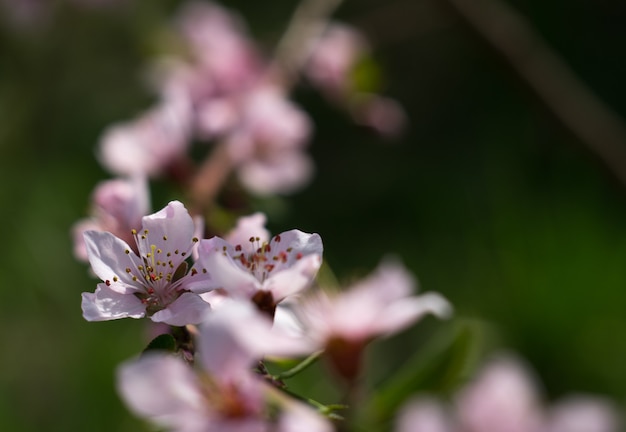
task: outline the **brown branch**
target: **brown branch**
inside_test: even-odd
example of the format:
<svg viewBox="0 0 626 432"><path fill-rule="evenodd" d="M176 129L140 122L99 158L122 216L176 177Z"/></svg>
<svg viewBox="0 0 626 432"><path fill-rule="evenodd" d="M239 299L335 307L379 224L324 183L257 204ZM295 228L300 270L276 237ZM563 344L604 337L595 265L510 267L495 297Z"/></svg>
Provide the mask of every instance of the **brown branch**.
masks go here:
<svg viewBox="0 0 626 432"><path fill-rule="evenodd" d="M189 190L190 212L195 215L204 215L216 198L234 168L234 164L225 143L217 143L210 155L206 158L189 184Z"/></svg>
<svg viewBox="0 0 626 432"><path fill-rule="evenodd" d="M622 119L590 90L536 32L523 16L501 0L446 0L462 18L508 61L515 71L563 124L587 146L590 151L597 155L622 184L626 187L626 128Z"/></svg>
<svg viewBox="0 0 626 432"><path fill-rule="evenodd" d="M273 73L277 73L285 88L289 88L294 82L298 73L306 61L308 53L308 44L311 39L317 37L326 26L329 18L343 0L302 0L294 12L282 37L277 45L272 63L269 69L269 79L274 79ZM212 153L206 158L189 184L189 200L192 214L204 215L216 198L234 168L234 162L228 153L227 144L222 142L217 144Z"/></svg>
<svg viewBox="0 0 626 432"><path fill-rule="evenodd" d="M310 42L320 36L328 25L329 18L344 0L302 0L295 10L283 35L277 44L274 54L274 62L282 79L286 80L287 85L292 84L308 58Z"/></svg>

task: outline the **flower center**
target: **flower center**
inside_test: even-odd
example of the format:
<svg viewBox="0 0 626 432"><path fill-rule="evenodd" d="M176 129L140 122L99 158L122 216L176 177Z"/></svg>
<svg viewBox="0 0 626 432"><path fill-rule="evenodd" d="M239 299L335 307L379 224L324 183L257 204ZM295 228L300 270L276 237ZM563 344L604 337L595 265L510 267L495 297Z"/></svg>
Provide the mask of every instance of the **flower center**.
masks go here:
<svg viewBox="0 0 626 432"><path fill-rule="evenodd" d="M143 230L140 234L134 228L131 232L139 251L139 262L130 255L135 253L129 249L125 250L126 255L129 255L130 266L124 270L132 280L135 287L140 287L144 289L133 294L146 305L147 314L151 315L163 309L179 297L185 290L179 289L182 279L187 275L188 265L187 261L194 244L198 242L198 238L194 237L186 250L182 251L178 249L170 250L168 246L168 238L164 235L159 242L151 241L148 229ZM199 272L193 267L189 275L193 276ZM112 280L116 283L119 279L116 274ZM104 281L108 286L111 281ZM206 273L205 268L201 271Z"/></svg>
<svg viewBox="0 0 626 432"><path fill-rule="evenodd" d="M289 256L294 250L290 247L280 251L279 244L281 240L280 235L276 235L268 242L261 242L260 237L250 237L247 251L243 251L244 247L240 244L235 246L235 251L240 253L232 257L239 261L243 267L250 271L262 284L278 265L287 263ZM302 258L302 253L297 253L296 259Z"/></svg>

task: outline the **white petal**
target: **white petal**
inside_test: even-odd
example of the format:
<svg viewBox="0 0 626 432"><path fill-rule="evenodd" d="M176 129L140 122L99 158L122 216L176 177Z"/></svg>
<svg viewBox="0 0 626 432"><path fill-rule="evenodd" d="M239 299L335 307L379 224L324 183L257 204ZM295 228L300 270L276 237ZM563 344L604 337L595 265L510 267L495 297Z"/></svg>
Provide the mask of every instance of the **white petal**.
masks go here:
<svg viewBox="0 0 626 432"><path fill-rule="evenodd" d="M281 271L274 269L270 276L265 282L264 289L272 292L275 303L279 302L288 296L295 294L303 290L309 286L315 276L321 265L321 255L308 255L295 262L292 266Z"/></svg>
<svg viewBox="0 0 626 432"><path fill-rule="evenodd" d="M270 240L270 233L265 227L267 219L263 213L258 212L248 216L239 218L235 227L225 236L225 240L232 245L241 245L242 247L248 245L250 237L259 237L261 244Z"/></svg>
<svg viewBox="0 0 626 432"><path fill-rule="evenodd" d="M383 335L397 332L409 326L426 314L430 313L442 318L446 318L451 315L452 309L447 300L437 293L428 293L423 295L415 297L409 297L395 301L382 310L379 318L375 324L377 332Z"/></svg>
<svg viewBox="0 0 626 432"><path fill-rule="evenodd" d="M417 284L413 275L399 262L393 259L387 259L378 265L374 273L353 287L352 291L368 291L368 296L375 296L382 303L386 303L395 299L409 296L414 290Z"/></svg>
<svg viewBox="0 0 626 432"><path fill-rule="evenodd" d="M153 353L123 364L117 369L117 389L131 410L141 416L146 417L165 426L175 426L182 427L192 419L202 415L204 399L197 385L197 378L190 367L179 359L170 355Z"/></svg>
<svg viewBox="0 0 626 432"><path fill-rule="evenodd" d="M202 299L199 295L192 293L184 293L166 308L154 314L151 318L153 322L163 322L175 326L184 326L190 324L197 324L203 321L207 313L210 309L210 305Z"/></svg>
<svg viewBox="0 0 626 432"><path fill-rule="evenodd" d="M145 216L142 220L143 229L148 231L149 244L145 243L148 249L152 246L165 252L173 252L177 250L181 253L190 253L193 245L192 239L194 236L195 227L194 222L184 205L178 201L172 201L168 205L158 212L148 216ZM142 250L142 256L151 250ZM179 262L183 261L182 257Z"/></svg>
<svg viewBox="0 0 626 432"><path fill-rule="evenodd" d="M413 432L417 431L424 432L453 432L453 428L449 416L438 402L429 398L424 397L411 400L400 409L396 417L396 423L395 430L398 432Z"/></svg>
<svg viewBox="0 0 626 432"><path fill-rule="evenodd" d="M312 408L299 402L293 401L284 408L280 416L278 424L277 432L331 432L335 430L331 423L319 413Z"/></svg>
<svg viewBox="0 0 626 432"><path fill-rule="evenodd" d="M291 267L303 257L310 255L319 255L320 261L323 253L323 246L321 238L318 234L311 234L303 232L299 230L290 230L273 237L270 242L271 252L272 256L279 256L284 259L277 261L274 271L277 272L283 269Z"/></svg>
<svg viewBox="0 0 626 432"><path fill-rule="evenodd" d="M89 321L101 321L117 319L129 317L132 318L142 318L145 314L145 307L138 298L131 294L121 294L112 290L105 284L99 284L95 293L82 293L82 303L83 317Z"/></svg>
<svg viewBox="0 0 626 432"><path fill-rule="evenodd" d="M220 307L211 313L201 327L201 339L199 343L199 352L206 369L218 375L236 376L249 368L254 361L261 358L265 355L276 356L298 356L310 353L315 349L310 342L298 337L293 337L278 329L273 329L271 320L257 310L249 301L224 300Z"/></svg>
<svg viewBox="0 0 626 432"><path fill-rule="evenodd" d="M212 239L206 240L201 240L198 250L199 256L199 264L206 269L211 276L211 281L210 285L211 289L215 289L222 288L232 295L249 297L255 293L260 286L260 282L256 278L256 277L233 260L231 253L234 253L232 246L219 237L213 237Z"/></svg>
<svg viewBox="0 0 626 432"><path fill-rule="evenodd" d="M580 394L578 395L571 395L560 401L553 407L550 413L547 430L546 432L614 432L623 430L618 410L612 401L599 396L585 395Z"/></svg>
<svg viewBox="0 0 626 432"><path fill-rule="evenodd" d="M126 268L136 268L140 264L139 259L133 252L127 243L108 232L98 231L88 231L83 234L90 264L94 273L104 281L110 281L111 289L122 294L134 292L141 289L141 285L132 280L132 276L126 272ZM115 277L119 278L119 282L115 282Z"/></svg>

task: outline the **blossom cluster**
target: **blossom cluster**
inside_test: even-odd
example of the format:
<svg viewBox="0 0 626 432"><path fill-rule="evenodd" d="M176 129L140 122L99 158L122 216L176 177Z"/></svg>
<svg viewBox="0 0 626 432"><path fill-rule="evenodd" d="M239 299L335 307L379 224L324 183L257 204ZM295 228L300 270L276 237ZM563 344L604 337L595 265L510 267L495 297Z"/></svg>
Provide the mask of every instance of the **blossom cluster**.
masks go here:
<svg viewBox="0 0 626 432"><path fill-rule="evenodd" d="M316 88L332 103L348 111L354 120L390 137L401 132L406 118L397 102L358 88L351 78L369 52L368 42L357 30L326 17L314 16L304 39L287 31L274 56L267 56L248 33L242 18L214 2L198 0L183 4L170 29L181 49L155 60L148 77L158 101L134 119L109 126L98 143L97 159L116 177L98 184L93 193L89 217L76 223L73 229L75 258L89 262L92 274L101 280L94 290L82 293L82 316L88 321L106 321L126 318L141 319L162 331L137 358L126 361L117 369L117 390L131 411L159 427L175 431L276 431L283 432L348 430L355 419L369 343L406 330L426 315L444 318L452 316L452 306L440 293L416 294L417 280L398 258L386 257L370 275L342 289L317 281L324 262L321 235L294 229L272 235L266 228L267 216L259 211L242 217L240 209L222 208L230 222L230 231L209 220L231 175L253 195L287 194L305 186L314 174L312 158L305 151L314 128L311 117L288 97L299 79ZM610 403L584 396L546 409L526 372L516 361L500 360L490 364L449 403L417 393L415 388L396 398L405 405L394 418L397 432L618 432L620 419ZM319 359L323 359L334 385L347 395L339 401L317 401L291 390L288 380ZM149 182L156 178L170 182L185 194L153 213ZM191 146L200 143L214 145L199 162L192 155Z"/></svg>
<svg viewBox="0 0 626 432"><path fill-rule="evenodd" d="M325 352L336 373L345 380L354 381L358 376L363 350L373 338L399 332L427 313L446 317L450 312L450 305L438 294L411 295L415 282L407 270L397 262L384 262L376 273L344 293L332 297L320 290L305 296L299 295L309 288L321 265L323 248L320 236L293 229L270 237L264 226L265 217L259 213L241 219L236 227L224 238L201 239L195 236L194 221L181 202L174 201L158 212L143 217L141 227L132 231L133 245L106 231L91 230L84 232L87 254L92 270L102 281L93 293L83 293L83 315L89 322L126 318L144 318L182 328L195 335L192 349L186 348L183 356L152 352L122 365L118 372L118 386L121 394L133 411L163 426L182 431L269 430L270 426L282 431L330 431L332 425L313 408L283 393L284 384L269 376L263 365L263 358L295 358ZM268 406L281 413L273 415Z"/></svg>
<svg viewBox="0 0 626 432"><path fill-rule="evenodd" d="M561 400L551 407L546 407L541 400L538 381L531 372L529 367L520 359L510 354L499 354L488 362L473 380L457 393L452 404L448 406L432 397L423 395L408 401L398 414L396 432L466 432L615 432L621 430L619 409L613 401L601 396L581 394L572 394Z"/></svg>
<svg viewBox="0 0 626 432"><path fill-rule="evenodd" d="M243 20L233 12L215 3L197 1L184 4L174 22L172 32L186 50L163 55L150 66L149 81L158 96L157 104L134 119L112 125L104 132L99 145L99 159L106 168L117 175L131 176L140 175L154 177L184 175L186 154L193 140L223 144L241 184L250 192L261 195L290 193L306 185L313 175L313 162L305 150L312 133L313 122L305 111L288 98L292 81L278 59L266 58L259 47L249 36ZM355 30L344 24L329 24L326 30L306 43L302 49L308 52L302 75L332 100L346 107L357 122L368 125L386 135L393 135L401 131L404 121L403 111L396 102L375 94L359 92L351 88L351 73L368 50L363 37Z"/></svg>

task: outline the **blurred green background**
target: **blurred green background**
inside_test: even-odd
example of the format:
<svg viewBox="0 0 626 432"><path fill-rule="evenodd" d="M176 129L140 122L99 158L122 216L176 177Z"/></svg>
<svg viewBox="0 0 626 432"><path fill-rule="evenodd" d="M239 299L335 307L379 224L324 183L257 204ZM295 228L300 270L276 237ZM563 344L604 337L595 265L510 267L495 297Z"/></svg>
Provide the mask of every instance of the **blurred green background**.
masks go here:
<svg viewBox="0 0 626 432"><path fill-rule="evenodd" d="M386 357L372 360L381 378L445 327L467 319L489 329L485 350L505 348L519 353L533 364L550 399L574 391L605 393L623 404L626 396L626 189L579 137L563 124L497 51L443 0L363 0L344 2L336 16L361 28L372 41L374 57L383 70L383 92L403 103L409 117L409 131L397 142L384 142L306 87L299 87L293 96L313 117L317 132L310 148L318 171L310 187L286 199L254 200L253 208L268 210L272 232L295 227L323 235L326 260L341 280L367 274L387 253L397 254L417 274L422 290L441 292L456 306L456 322L442 324L429 317L422 326L372 348L385 348ZM101 131L112 122L126 120L148 107L154 96L142 85L141 73L160 48L164 30L181 1L119 0L116 7L88 8L76 1L22 2L43 5L38 14L29 16L10 14L19 0L0 3L0 199L4 208L1 225L0 431L132 431L142 427L118 401L112 378L116 365L139 352L145 342L145 326L137 320L87 324L80 315L80 292L93 290L97 281L72 257L70 226L87 213L89 195L97 182L109 177L93 156ZM518 0L510 2L594 93L619 115L626 115L625 4L617 0ZM263 46L273 46L296 3L291 1L256 2L241 0L222 3L240 11ZM153 206L159 208L176 193L155 184Z"/></svg>

